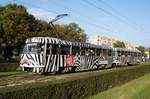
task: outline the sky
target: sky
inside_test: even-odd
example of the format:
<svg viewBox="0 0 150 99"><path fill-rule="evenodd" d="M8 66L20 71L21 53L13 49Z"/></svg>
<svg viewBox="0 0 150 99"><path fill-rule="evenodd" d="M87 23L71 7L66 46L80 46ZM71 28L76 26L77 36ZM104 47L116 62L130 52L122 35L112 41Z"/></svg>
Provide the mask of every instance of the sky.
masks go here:
<svg viewBox="0 0 150 99"><path fill-rule="evenodd" d="M59 14L69 14L69 16L67 16L57 21L56 23L63 24L68 24L72 22L78 23L80 27L84 29L85 32L88 36L89 37L96 34L106 36L120 40L123 40L128 41L132 44L137 45L141 45L146 47L150 47L150 12L149 14L150 8L150 0L0 0L0 5L4 6L5 5L11 3L15 3L24 5L27 9L28 12L33 15L38 19L44 20L48 22L52 19Z"/></svg>

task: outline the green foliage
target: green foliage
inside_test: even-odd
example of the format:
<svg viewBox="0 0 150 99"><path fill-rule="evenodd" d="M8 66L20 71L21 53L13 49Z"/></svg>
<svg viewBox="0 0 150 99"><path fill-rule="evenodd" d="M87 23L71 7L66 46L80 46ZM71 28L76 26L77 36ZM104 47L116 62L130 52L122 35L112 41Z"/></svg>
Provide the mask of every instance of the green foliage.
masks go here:
<svg viewBox="0 0 150 99"><path fill-rule="evenodd" d="M24 45L25 41L26 38L38 36L49 36L56 37L67 40L74 41L86 41L86 35L82 29L75 23L71 23L67 25L61 25L55 24L56 30L50 26L47 22L40 20L35 19L35 17L27 12L26 8L24 6L15 4L9 4L5 6L0 6L0 55L3 51L1 48L1 44L3 43L8 44L6 43L11 42L11 48L12 46L14 51L15 49L18 53L19 54L23 45Z"/></svg>
<svg viewBox="0 0 150 99"><path fill-rule="evenodd" d="M0 63L0 72L3 72L14 71L18 68L16 67L19 67L19 64L17 63Z"/></svg>
<svg viewBox="0 0 150 99"><path fill-rule="evenodd" d="M150 51L150 50L149 46L148 48L145 48L145 51Z"/></svg>
<svg viewBox="0 0 150 99"><path fill-rule="evenodd" d="M139 46L136 48L144 54L145 50L145 47L143 46Z"/></svg>
<svg viewBox="0 0 150 99"><path fill-rule="evenodd" d="M38 32L44 32L48 31L49 28L48 27L47 29L48 25L45 21L45 23L42 21L37 20L31 15L27 13L29 12L27 12L25 7L21 5L12 4L14 5L8 4L10 5L6 5L3 10L2 10L0 14L1 18L0 17L1 21L1 27L4 31L3 30L3 34L1 38L3 38L3 42L7 42L11 41L13 46L20 48L24 43L25 39L28 37L36 36L37 33L38 35ZM34 33L34 34L32 33L33 31ZM47 26L44 25L46 24Z"/></svg>
<svg viewBox="0 0 150 99"><path fill-rule="evenodd" d="M70 23L67 25L57 25L59 24L55 25L55 26L58 32L57 37L58 35L58 39L59 38L70 41L74 41L85 42L87 38L85 32L84 34L84 30L79 27L78 24L74 23Z"/></svg>
<svg viewBox="0 0 150 99"><path fill-rule="evenodd" d="M109 72L105 72L101 73L102 72L96 72L91 75L81 75L78 77L74 79L69 79L61 80L53 82L38 82L31 84L27 84L18 86L10 87L0 88L0 97L4 99L46 99L76 99L85 98L89 96L93 95L97 93L105 90L109 88L123 84L126 82L144 75L145 74L150 72L150 65L148 64L144 64L144 65L128 67L129 68L123 68L116 70L115 69Z"/></svg>
<svg viewBox="0 0 150 99"><path fill-rule="evenodd" d="M125 46L124 42L118 41L116 41L113 45L113 47L118 48L125 48Z"/></svg>
<svg viewBox="0 0 150 99"><path fill-rule="evenodd" d="M150 91L150 73L147 74L139 78L126 83L127 84L124 84L118 87L115 87L106 91L102 92L99 93L95 95L88 98L89 99L149 99Z"/></svg>

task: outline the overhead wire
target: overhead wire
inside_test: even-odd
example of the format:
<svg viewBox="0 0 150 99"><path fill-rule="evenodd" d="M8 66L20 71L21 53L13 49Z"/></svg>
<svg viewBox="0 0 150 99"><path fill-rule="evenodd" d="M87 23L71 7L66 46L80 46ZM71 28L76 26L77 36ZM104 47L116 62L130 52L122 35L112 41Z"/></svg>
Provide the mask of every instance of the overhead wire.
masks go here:
<svg viewBox="0 0 150 99"><path fill-rule="evenodd" d="M63 7L66 11L70 11L71 13L75 13L74 14L79 16L85 19L89 19L87 20L91 19L91 17L87 16L84 16L83 14L76 11L67 7L68 6L65 6L59 3L57 3L52 0L50 1L56 4L54 5L57 5ZM99 20L95 20L93 21L98 21L99 22L103 25L109 27L110 27L110 25L106 24ZM92 20L93 20L94 19L92 19Z"/></svg>
<svg viewBox="0 0 150 99"><path fill-rule="evenodd" d="M101 3L102 3L111 9L111 11L112 11L117 14L117 15L121 17L125 20L128 21L130 22L128 23L135 25L133 26L138 26L136 27L140 28L140 32L142 30L144 30L143 27L138 24L136 23L138 22L136 22L132 20L132 21L127 17L123 15L111 6L110 4L103 0L96 0ZM130 20L131 21L129 21L129 20Z"/></svg>
<svg viewBox="0 0 150 99"><path fill-rule="evenodd" d="M27 2L16 0L15 1L21 2L34 7L42 9L44 8L42 8L38 6ZM45 10L51 13L56 14L61 14L56 11L50 10L48 9L43 9ZM73 16L70 16L71 18L80 22L81 21L82 21L84 20L81 20L79 17L79 19ZM95 24L94 25L95 26L94 29L95 27L99 28L99 25ZM105 30L110 31L109 29L105 29ZM88 23L89 22L85 21L84 22ZM90 21L89 24L91 24L91 23ZM105 11L105 10L104 9L104 11ZM93 24L93 23L92 22L92 24ZM111 30L111 32L112 32L112 31ZM114 33L114 32L113 31L113 33ZM92 25L91 25L91 26L92 26Z"/></svg>
<svg viewBox="0 0 150 99"><path fill-rule="evenodd" d="M94 26L95 29L95 26L98 30L100 28L110 32L113 33L114 33L114 31L110 29L99 25L92 22L92 23L87 20L83 18L83 19L75 17L76 16L71 16L70 14L70 18L79 22L81 22L81 21L85 23L88 23L86 24L90 26L90 27ZM21 3L29 5L36 8L42 9L51 13L57 14L61 14L57 12L52 10L44 9L36 5L23 1L15 0ZM69 12L69 8L65 7L65 10L66 8ZM72 11L71 10L71 12L72 12ZM75 13L74 12L74 14L75 14ZM76 13L76 15L77 15L77 14Z"/></svg>
<svg viewBox="0 0 150 99"><path fill-rule="evenodd" d="M87 16L82 15L84 14L78 13L78 12L63 5L59 3L57 3L52 0L50 1L54 3L52 4L56 4L54 5L60 6L67 11L72 12L69 14L73 14L76 15L74 16L71 15L70 16L71 18L80 22L81 21L85 23L91 24L91 26L96 26L97 28L101 28L105 30L113 33L117 33L117 32L113 30L108 28L109 27L111 27L107 24L101 22L103 21L99 22L99 23L103 24L101 25L99 24L94 23L96 22L90 22L89 19L93 19ZM74 17L76 16L80 16L80 19L76 17ZM101 26L103 25L104 25L105 26ZM106 29L106 27L107 27L107 28Z"/></svg>
<svg viewBox="0 0 150 99"><path fill-rule="evenodd" d="M89 5L95 8L100 12L104 12L106 14L111 16L122 23L128 25L128 26L136 31L137 31L137 28L133 27L133 25L132 25L126 21L114 14L108 11L101 7L96 5L96 4L91 2L88 0L82 0L84 3ZM138 30L138 32L139 32L139 31Z"/></svg>

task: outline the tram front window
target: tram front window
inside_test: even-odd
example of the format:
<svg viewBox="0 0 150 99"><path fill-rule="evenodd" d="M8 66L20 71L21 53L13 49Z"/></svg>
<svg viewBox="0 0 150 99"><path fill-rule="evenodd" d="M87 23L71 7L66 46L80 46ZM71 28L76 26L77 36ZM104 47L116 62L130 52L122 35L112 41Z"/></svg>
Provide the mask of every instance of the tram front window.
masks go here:
<svg viewBox="0 0 150 99"><path fill-rule="evenodd" d="M38 53L39 52L39 48L40 48L38 44L36 43L29 43L25 45L23 51L23 53Z"/></svg>

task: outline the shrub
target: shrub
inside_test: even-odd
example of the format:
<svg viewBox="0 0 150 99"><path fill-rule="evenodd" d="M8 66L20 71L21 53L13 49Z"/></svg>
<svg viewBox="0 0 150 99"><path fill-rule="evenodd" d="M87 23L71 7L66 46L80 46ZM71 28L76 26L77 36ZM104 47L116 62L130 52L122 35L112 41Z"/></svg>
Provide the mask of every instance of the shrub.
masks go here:
<svg viewBox="0 0 150 99"><path fill-rule="evenodd" d="M2 88L0 90L0 98L5 99L74 99L85 98L105 90L109 88L123 84L126 82L141 76L145 74L150 72L150 64L146 64L144 65L135 66L129 67L109 70L109 72L93 72L93 74L87 75L82 75L78 77L70 79L59 80L55 82L53 81L43 82L39 82L31 84L26 84L18 86Z"/></svg>
<svg viewBox="0 0 150 99"><path fill-rule="evenodd" d="M6 72L11 71L15 71L19 65L19 63L0 63L0 72Z"/></svg>

